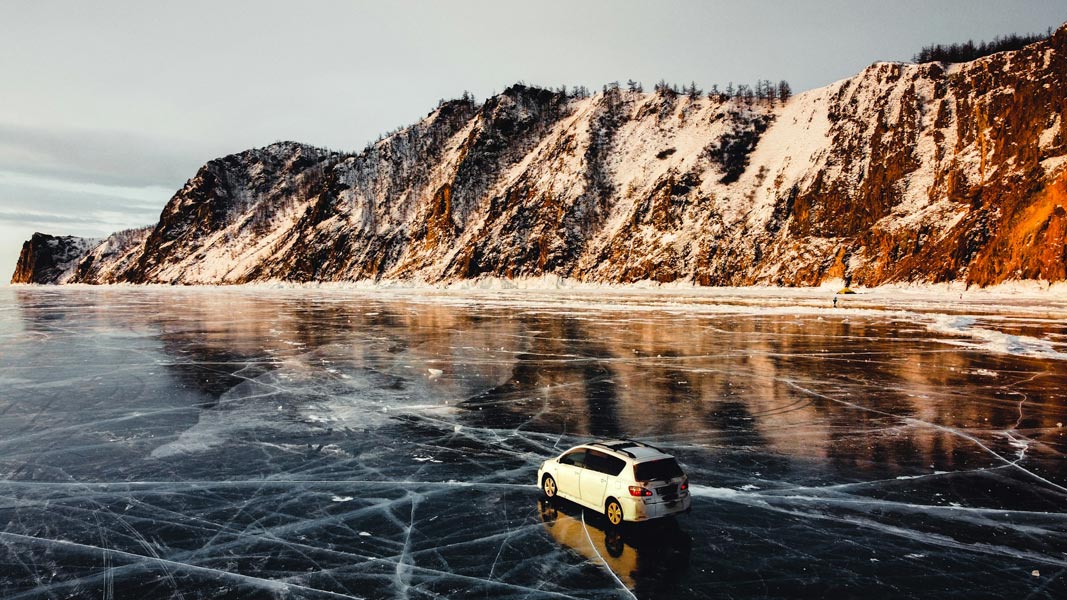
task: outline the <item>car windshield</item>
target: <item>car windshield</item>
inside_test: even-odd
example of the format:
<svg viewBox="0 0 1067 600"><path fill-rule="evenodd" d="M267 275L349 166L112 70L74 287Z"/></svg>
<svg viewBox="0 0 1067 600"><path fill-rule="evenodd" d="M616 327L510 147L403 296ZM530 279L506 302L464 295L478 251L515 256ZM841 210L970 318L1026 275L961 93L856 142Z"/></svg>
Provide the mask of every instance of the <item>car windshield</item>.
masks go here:
<svg viewBox="0 0 1067 600"><path fill-rule="evenodd" d="M667 480L685 475L682 470L674 458L666 458L637 464L633 467L636 481L644 481Z"/></svg>

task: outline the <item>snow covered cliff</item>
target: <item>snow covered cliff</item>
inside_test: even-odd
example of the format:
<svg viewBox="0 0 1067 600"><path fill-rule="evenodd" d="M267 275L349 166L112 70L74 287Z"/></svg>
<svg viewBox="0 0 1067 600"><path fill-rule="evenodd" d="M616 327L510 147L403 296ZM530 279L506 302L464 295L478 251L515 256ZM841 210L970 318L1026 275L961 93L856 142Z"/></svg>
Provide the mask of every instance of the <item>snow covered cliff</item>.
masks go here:
<svg viewBox="0 0 1067 600"><path fill-rule="evenodd" d="M81 257L41 260L45 245L28 241L12 282L239 283L264 280L327 281L401 279L440 282L483 276L510 277L552 274L590 282L689 281L703 285L816 285L830 278L849 278L858 284L958 281L987 285L1015 279L1067 280L1067 30L1065 26L1046 41L960 65L877 63L853 78L795 96L784 103L611 90L584 99L518 84L478 105L466 100L447 102L416 124L400 130L358 154L334 153L295 143L280 143L210 161L168 202L157 225L77 247Z"/></svg>

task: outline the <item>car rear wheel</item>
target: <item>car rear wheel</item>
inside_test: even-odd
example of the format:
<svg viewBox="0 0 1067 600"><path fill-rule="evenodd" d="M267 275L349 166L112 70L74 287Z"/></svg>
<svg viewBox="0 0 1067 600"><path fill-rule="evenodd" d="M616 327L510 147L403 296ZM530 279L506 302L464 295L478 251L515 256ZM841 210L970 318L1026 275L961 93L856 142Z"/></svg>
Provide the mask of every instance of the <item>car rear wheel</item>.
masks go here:
<svg viewBox="0 0 1067 600"><path fill-rule="evenodd" d="M605 514L610 524L614 526L617 526L621 524L623 520L623 513L621 505L614 499L610 499L605 508Z"/></svg>
<svg viewBox="0 0 1067 600"><path fill-rule="evenodd" d="M556 482L552 476L549 475L544 477L543 484L543 490L545 495L549 498L554 498L558 491Z"/></svg>

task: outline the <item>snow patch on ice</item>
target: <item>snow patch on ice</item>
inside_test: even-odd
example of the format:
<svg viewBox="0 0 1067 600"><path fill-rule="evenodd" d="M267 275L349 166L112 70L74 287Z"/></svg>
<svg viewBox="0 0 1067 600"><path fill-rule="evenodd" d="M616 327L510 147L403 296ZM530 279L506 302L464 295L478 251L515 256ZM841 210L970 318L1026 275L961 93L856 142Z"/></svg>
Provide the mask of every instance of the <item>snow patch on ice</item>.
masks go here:
<svg viewBox="0 0 1067 600"><path fill-rule="evenodd" d="M962 315L940 315L927 325L929 331L970 338L969 341L956 338L941 340L947 343L995 353L1067 360L1067 352L1062 351L1067 345L1024 335L1009 334L977 325L977 317Z"/></svg>
<svg viewBox="0 0 1067 600"><path fill-rule="evenodd" d="M743 490L739 490L731 488L726 488L698 485L691 485L690 490L692 496L716 499L730 499L730 500L754 495Z"/></svg>

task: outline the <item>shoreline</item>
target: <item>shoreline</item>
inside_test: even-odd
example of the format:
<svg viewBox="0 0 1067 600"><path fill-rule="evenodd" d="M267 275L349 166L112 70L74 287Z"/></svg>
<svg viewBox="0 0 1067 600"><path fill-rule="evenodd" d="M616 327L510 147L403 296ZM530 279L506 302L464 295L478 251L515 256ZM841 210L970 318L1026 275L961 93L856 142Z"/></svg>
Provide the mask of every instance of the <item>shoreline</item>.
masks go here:
<svg viewBox="0 0 1067 600"><path fill-rule="evenodd" d="M984 288L967 288L962 284L894 284L870 288L855 287L852 294L839 294L844 284L839 281L817 287L748 286L744 287L709 287L678 283L596 284L551 277L506 280L486 278L439 285L416 281L352 282L259 282L229 285L111 284L8 284L0 289L58 293L85 291L102 294L132 292L278 297L306 296L317 301L341 301L349 297L367 297L416 303L463 304L516 309L521 308L647 311L717 314L751 312L754 308L765 314L827 314L827 310L855 315L871 313L978 315L996 318L1029 317L1067 321L1067 282L1049 284L1031 281L1012 282Z"/></svg>
<svg viewBox="0 0 1067 600"><path fill-rule="evenodd" d="M607 296L644 294L653 295L695 295L712 297L732 294L757 296L770 294L791 295L815 294L833 296L846 287L842 279L829 280L818 286L785 286L763 285L741 286L703 286L688 282L661 283L653 281L626 283L603 283L587 282L555 276L507 278L488 277L443 283L435 283L414 279L397 280L323 281L301 282L274 280L240 283L194 283L190 284L146 283L120 283L98 284L76 283L55 284L11 283L0 284L0 289L189 289L272 290L399 291L435 293L490 292L582 292ZM843 297L856 297L892 293L919 296L926 295L938 297L963 296L972 298L1015 297L1067 299L1067 281L1051 282L1032 280L1018 280L985 287L970 286L961 282L927 283L892 283L874 287L853 286L850 294L838 294Z"/></svg>

